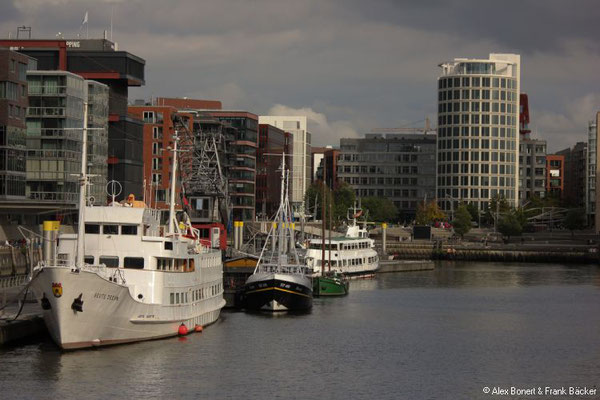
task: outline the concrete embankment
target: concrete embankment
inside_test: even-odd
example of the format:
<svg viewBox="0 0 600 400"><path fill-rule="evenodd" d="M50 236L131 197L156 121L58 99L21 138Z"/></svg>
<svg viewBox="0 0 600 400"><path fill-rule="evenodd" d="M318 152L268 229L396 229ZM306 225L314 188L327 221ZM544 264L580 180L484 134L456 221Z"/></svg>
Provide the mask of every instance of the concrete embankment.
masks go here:
<svg viewBox="0 0 600 400"><path fill-rule="evenodd" d="M8 344L34 336L47 334L47 330L41 315L42 311L40 307L30 294L24 302L22 309L17 301L16 293L18 293L18 288L14 288L8 290L9 300L5 309L0 312L0 345Z"/></svg>
<svg viewBox="0 0 600 400"><path fill-rule="evenodd" d="M434 262L429 260L380 260L379 266L378 273L399 272L421 271L428 270L433 270L435 266Z"/></svg>
<svg viewBox="0 0 600 400"><path fill-rule="evenodd" d="M395 243L387 245L387 252L396 259L411 260L419 259L440 260L491 261L524 262L584 263L599 263L597 248L591 246L575 245L556 245L550 244L528 245L510 244L506 245L496 244L485 246L481 244L472 243L458 244L423 242L416 242L409 243Z"/></svg>

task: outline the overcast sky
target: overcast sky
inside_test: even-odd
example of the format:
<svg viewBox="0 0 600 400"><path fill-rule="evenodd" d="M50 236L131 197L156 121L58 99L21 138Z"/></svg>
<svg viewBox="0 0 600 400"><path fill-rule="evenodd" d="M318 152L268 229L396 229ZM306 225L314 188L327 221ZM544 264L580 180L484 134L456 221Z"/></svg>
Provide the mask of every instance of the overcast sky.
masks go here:
<svg viewBox="0 0 600 400"><path fill-rule="evenodd" d="M529 97L532 134L549 142L549 150L554 151L587 139L587 123L600 108L600 5L598 1L487 1L297 0L168 0L0 0L0 29L4 37L21 25L31 26L35 38L52 38L61 31L68 39L86 31L80 28L84 13L89 11L89 37L101 37L103 30L110 30L111 7L113 11L113 37L120 48L146 59L146 86L130 91L130 99L163 96L217 99L228 109L244 109L257 114L302 114L310 117L309 130L313 132L313 144L339 144L339 138L358 135L377 127L423 126L425 117L436 120L436 79L440 72L438 64L456 57L483 58L492 53L508 52L521 54L521 88Z"/></svg>

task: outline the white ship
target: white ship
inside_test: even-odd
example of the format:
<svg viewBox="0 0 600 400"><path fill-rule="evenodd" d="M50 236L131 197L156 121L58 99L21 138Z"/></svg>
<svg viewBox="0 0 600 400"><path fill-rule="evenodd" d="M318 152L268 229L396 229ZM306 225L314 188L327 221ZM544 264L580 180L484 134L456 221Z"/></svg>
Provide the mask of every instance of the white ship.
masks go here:
<svg viewBox="0 0 600 400"><path fill-rule="evenodd" d="M367 230L359 225L356 219L362 215L360 208L353 207L349 217L350 223L345 236L331 238L331 240L325 238L325 253L324 268L326 272L330 271L348 275L369 275L374 273L379 267L379 259L376 251L374 248L374 240L369 238ZM313 275L317 276L321 274L322 266L322 239L311 239L308 243L308 247L305 254L305 261L308 268L313 270ZM331 265L328 264L331 259Z"/></svg>
<svg viewBox="0 0 600 400"><path fill-rule="evenodd" d="M86 207L84 200L87 177L82 167L79 233L60 235L56 255L45 256L46 260L36 267L31 285L43 309L43 317L52 338L63 350L131 342L168 337L182 332L197 330L216 321L225 302L223 296L221 251L204 248L198 240L198 233L189 224L181 229L175 222L173 206L174 202L174 182L171 183L172 192L168 231L160 223L160 211L146 208L142 202L130 201L121 205ZM176 170L176 137L172 171ZM86 131L82 149L86 148ZM84 166L86 158L84 150L82 157Z"/></svg>

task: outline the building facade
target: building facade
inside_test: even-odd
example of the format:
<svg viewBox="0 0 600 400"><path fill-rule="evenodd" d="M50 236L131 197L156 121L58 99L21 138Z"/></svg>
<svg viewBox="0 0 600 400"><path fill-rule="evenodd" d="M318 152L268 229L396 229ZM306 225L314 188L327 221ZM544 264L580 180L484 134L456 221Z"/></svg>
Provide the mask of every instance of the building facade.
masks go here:
<svg viewBox="0 0 600 400"><path fill-rule="evenodd" d="M546 155L546 196L562 201L564 196L565 158L563 155Z"/></svg>
<svg viewBox="0 0 600 400"><path fill-rule="evenodd" d="M520 86L520 56L515 54L490 54L488 59L460 59L440 64L442 73L438 80L438 124L437 153L438 159L437 198L442 208L447 211L455 209L459 202L473 203L481 210L486 209L494 196L502 196L516 206L518 202L518 173Z"/></svg>
<svg viewBox="0 0 600 400"><path fill-rule="evenodd" d="M269 124L292 134L293 138L292 176L291 183L292 190L290 199L294 211L300 211L304 203L304 195L311 181L311 135L307 130L307 116L259 116L259 123L264 124Z"/></svg>
<svg viewBox="0 0 600 400"><path fill-rule="evenodd" d="M0 48L0 200L24 200L26 196L26 126L25 117L28 105L27 81L26 70L36 68L36 61L20 53Z"/></svg>
<svg viewBox="0 0 600 400"><path fill-rule="evenodd" d="M81 170L81 151L83 130L84 104L87 93L86 81L80 76L64 71L27 71L29 99L29 107L27 111L27 197L38 202L49 202L77 208L79 187L78 181Z"/></svg>
<svg viewBox="0 0 600 400"><path fill-rule="evenodd" d="M106 204L107 197L108 157L108 116L109 90L108 86L92 80L86 80L87 90L88 114L87 156L88 172L91 176L87 194L93 203L98 204Z"/></svg>
<svg viewBox="0 0 600 400"><path fill-rule="evenodd" d="M281 177L282 153L291 156L292 145L291 134L271 125L265 124L259 124L259 145L257 151L256 199L256 214L262 219L271 219L277 211L280 203L281 183ZM286 169L292 170L291 165L288 164L293 157L286 157Z"/></svg>
<svg viewBox="0 0 600 400"><path fill-rule="evenodd" d="M543 198L546 196L547 176L547 164L546 160L547 148L547 144L545 140L526 138L521 138L519 146L519 190L518 194L519 200L519 204L522 206L528 202L532 197Z"/></svg>
<svg viewBox="0 0 600 400"><path fill-rule="evenodd" d="M598 133L598 115L596 119L589 122L588 127L588 150L586 168L586 176L585 205L587 218L589 226L595 225L597 231L600 225L596 219L596 210L597 204L596 197L597 175Z"/></svg>
<svg viewBox="0 0 600 400"><path fill-rule="evenodd" d="M258 116L245 111L211 111L210 115L220 121L228 124L235 129L233 138L228 149L229 155L228 175L232 212L232 220L237 221L254 221L256 204L255 190L256 180L256 157L258 145Z"/></svg>
<svg viewBox="0 0 600 400"><path fill-rule="evenodd" d="M585 207L586 170L587 152L587 142L578 142L573 147L562 150L556 153L565 157L565 161L564 168L565 172L564 185L564 199L566 204L570 207L576 207L581 208Z"/></svg>
<svg viewBox="0 0 600 400"><path fill-rule="evenodd" d="M435 199L436 157L436 134L366 134L364 138L340 138L340 148L337 163L337 181L347 183L353 187L358 198L365 197L386 197L393 201L399 211L401 220L410 221L414 219L418 203L428 199Z"/></svg>
<svg viewBox="0 0 600 400"><path fill-rule="evenodd" d="M59 39L44 40L32 39L0 39L0 46L19 47L21 52L36 59L38 70L51 70L68 71L79 75L86 79L98 81L108 86L109 90L108 169L108 180L118 180L123 188L119 200L130 194L141 197L143 189L143 122L129 117L127 113L128 99L128 88L132 86L140 86L144 84L145 60L125 51L118 51L115 44L105 39L78 39L73 40Z"/></svg>
<svg viewBox="0 0 600 400"><path fill-rule="evenodd" d="M138 105L128 107L129 113L133 118L144 120L144 147L143 151L144 167L144 186L143 197L148 205L161 209L168 209L170 199L170 178L172 174L172 159L173 155L169 148L173 148L173 136L175 132L174 118L179 117L186 123L189 131L193 130L193 120L189 113L180 112L172 106ZM177 209L181 208L181 178L176 183L175 205ZM183 144L184 132L179 132L180 142L180 149ZM178 158L180 163L183 155L179 153Z"/></svg>

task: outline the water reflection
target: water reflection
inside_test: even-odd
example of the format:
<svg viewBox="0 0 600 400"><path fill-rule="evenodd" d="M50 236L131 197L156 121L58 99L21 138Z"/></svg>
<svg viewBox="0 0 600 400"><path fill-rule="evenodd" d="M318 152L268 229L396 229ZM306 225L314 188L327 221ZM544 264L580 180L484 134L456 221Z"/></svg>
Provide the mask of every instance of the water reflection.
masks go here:
<svg viewBox="0 0 600 400"><path fill-rule="evenodd" d="M585 266L445 263L433 271L383 274L372 280L352 280L349 296L337 298L314 298L312 313L302 315L225 312L217 323L182 340L177 338L91 350L62 353L49 341L31 343L23 346L0 349L0 378L4 398L255 398L275 397L292 398L478 398L484 385L595 385L600 367L600 314L596 311L600 300L600 273L597 266Z"/></svg>

